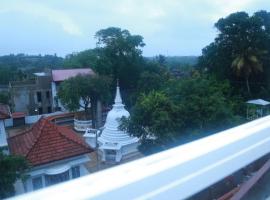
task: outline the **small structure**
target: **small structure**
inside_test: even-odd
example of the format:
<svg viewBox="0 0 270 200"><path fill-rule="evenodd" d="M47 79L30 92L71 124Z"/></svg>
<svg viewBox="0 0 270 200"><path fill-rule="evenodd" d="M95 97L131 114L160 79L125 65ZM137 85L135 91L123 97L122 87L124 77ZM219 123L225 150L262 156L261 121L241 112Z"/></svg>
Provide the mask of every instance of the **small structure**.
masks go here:
<svg viewBox="0 0 270 200"><path fill-rule="evenodd" d="M0 103L0 152L1 150L6 151L8 151L7 145L7 141L6 137L7 139L5 128L5 119L7 119L11 117L11 115L10 110L8 105Z"/></svg>
<svg viewBox="0 0 270 200"><path fill-rule="evenodd" d="M137 148L139 139L135 137L130 136L127 132L119 129L120 123L121 118L130 116L129 112L123 107L126 107L122 103L119 86L117 86L116 93L115 102L113 106L112 110L110 110L107 116L103 131L102 132L100 137L98 137L99 150L102 155L102 161L106 161L119 162L123 159L128 158L137 154L138 152Z"/></svg>
<svg viewBox="0 0 270 200"><path fill-rule="evenodd" d="M24 184L20 183L15 184L15 189L17 194L22 192L31 191L75 178L89 173L84 164L91 160L87 154L94 151L84 142L84 140L66 126L58 126L53 123L47 118L42 117L39 121L34 124L31 128L15 136L8 138L8 143L11 154L24 156L31 164L31 170L27 173L28 177Z"/></svg>
<svg viewBox="0 0 270 200"><path fill-rule="evenodd" d="M15 112L13 113L12 114L13 122L13 126L21 126L25 125L25 116L26 116L24 112Z"/></svg>
<svg viewBox="0 0 270 200"><path fill-rule="evenodd" d="M247 118L248 120L252 120L265 116L269 114L269 108L270 102L261 99L258 99L254 100L250 100L246 102L247 104Z"/></svg>

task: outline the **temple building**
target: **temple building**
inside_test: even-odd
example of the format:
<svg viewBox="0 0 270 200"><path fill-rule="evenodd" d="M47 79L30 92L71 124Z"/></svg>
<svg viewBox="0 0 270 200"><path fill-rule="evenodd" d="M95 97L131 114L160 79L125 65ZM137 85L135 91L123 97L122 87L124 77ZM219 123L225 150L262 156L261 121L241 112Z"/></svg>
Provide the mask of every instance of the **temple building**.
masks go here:
<svg viewBox="0 0 270 200"><path fill-rule="evenodd" d="M127 158L130 158L138 154L137 148L139 143L138 144L139 138L130 136L127 132L119 129L120 121L121 117L129 117L130 115L128 111L124 107L126 106L122 103L122 99L120 93L120 89L118 85L116 91L116 96L114 102L113 108L109 112L107 116L103 131L101 133L100 137L98 137L99 151L101 153L102 161L106 161L119 162Z"/></svg>
<svg viewBox="0 0 270 200"><path fill-rule="evenodd" d="M19 180L14 184L15 188L16 194L32 191L58 183L70 180L90 173L88 169L87 170L86 164L91 161L89 154L94 151L84 142L84 140L76 134L73 130L66 126L61 126L54 124L49 118L42 117L39 121L32 125L32 127L18 134L8 138L8 144L11 155L19 155L24 157L29 163L31 167L27 173L27 179L23 181Z"/></svg>

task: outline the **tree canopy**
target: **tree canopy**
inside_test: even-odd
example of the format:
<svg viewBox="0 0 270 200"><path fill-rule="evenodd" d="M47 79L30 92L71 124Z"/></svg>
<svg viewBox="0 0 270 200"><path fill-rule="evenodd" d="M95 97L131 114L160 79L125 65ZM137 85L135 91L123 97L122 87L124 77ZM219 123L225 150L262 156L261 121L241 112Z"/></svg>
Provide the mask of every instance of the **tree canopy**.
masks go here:
<svg viewBox="0 0 270 200"><path fill-rule="evenodd" d="M270 13L263 11L259 11L250 16L244 12L231 13L228 17L219 19L215 25L219 32L218 36L215 39L215 41L203 49L202 55L199 59L199 65L202 70L207 70L207 73L213 74L222 80L226 79L230 80L234 87L247 87L247 93L252 92L256 94L256 92L261 90L261 87L266 87L267 77L269 74L270 63L268 59L270 55L270 38L269 25ZM249 79L254 83L250 88L250 83Z"/></svg>
<svg viewBox="0 0 270 200"><path fill-rule="evenodd" d="M142 140L142 148L144 152L152 151L152 148L161 147L167 148L172 145L175 145L188 138L192 138L209 134L226 129L241 122L241 118L237 114L237 109L240 104L234 99L228 98L230 94L230 86L228 82L222 83L211 77L199 77L191 77L179 80L177 79L171 79L159 90L153 91L147 94L142 94L131 111L131 115L130 119L123 120L122 128L126 128L131 134L141 138Z"/></svg>
<svg viewBox="0 0 270 200"><path fill-rule="evenodd" d="M125 89L136 88L137 81L141 72L143 60L141 48L145 45L143 41L143 37L139 35L133 35L127 30L121 30L120 28L112 27L108 27L110 28L100 30L96 33L95 37L97 40L97 48L99 59L97 60L97 64L94 70L98 73L102 75L107 75L113 77L113 83L116 83L116 80L119 79L120 85Z"/></svg>
<svg viewBox="0 0 270 200"><path fill-rule="evenodd" d="M70 78L61 83L58 95L61 101L64 105L66 107L71 111L75 111L82 107L85 111L86 115L88 114L88 108L91 105L93 127L95 127L95 117L97 102L99 100L104 101L108 100L110 93L109 84L110 86L110 79L107 77L95 75L90 76L86 75L82 76L80 75L75 77Z"/></svg>
<svg viewBox="0 0 270 200"><path fill-rule="evenodd" d="M22 157L18 156L4 155L0 149L0 199L9 197L13 195L15 191L13 185L17 179L23 179L24 176L24 172L28 169L29 166L26 160Z"/></svg>

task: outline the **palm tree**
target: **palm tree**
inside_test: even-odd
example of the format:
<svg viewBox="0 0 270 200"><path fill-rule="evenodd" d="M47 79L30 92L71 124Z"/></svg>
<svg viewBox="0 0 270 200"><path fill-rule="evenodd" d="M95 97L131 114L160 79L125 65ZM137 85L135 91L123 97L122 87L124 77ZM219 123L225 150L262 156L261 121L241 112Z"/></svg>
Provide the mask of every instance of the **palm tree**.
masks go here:
<svg viewBox="0 0 270 200"><path fill-rule="evenodd" d="M263 66L259 59L260 56L266 53L264 52L266 51L256 51L249 47L247 50L240 54L236 56L235 57L231 65L237 76L242 76L245 78L247 90L249 95L251 95L250 90L249 78L251 74L255 74L258 73L263 72Z"/></svg>

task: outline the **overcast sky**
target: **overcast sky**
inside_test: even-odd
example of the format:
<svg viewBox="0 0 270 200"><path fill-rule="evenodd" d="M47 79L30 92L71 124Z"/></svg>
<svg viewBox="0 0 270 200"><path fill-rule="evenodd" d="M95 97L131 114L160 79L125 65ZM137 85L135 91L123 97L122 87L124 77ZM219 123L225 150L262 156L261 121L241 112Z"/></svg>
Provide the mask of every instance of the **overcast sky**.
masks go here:
<svg viewBox="0 0 270 200"><path fill-rule="evenodd" d="M110 26L114 26L129 30L133 34L143 35L146 45L143 50L145 56L151 56L160 54L169 55L200 55L203 47L213 41L217 32L214 27L214 23L220 18L237 11L245 11L252 14L254 12L260 10L265 10L270 11L270 5L269 0L45 0L0 0L0 55L13 53L40 54L56 54L62 56L71 53L95 47L95 41L94 35L96 31Z"/></svg>

